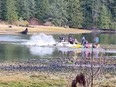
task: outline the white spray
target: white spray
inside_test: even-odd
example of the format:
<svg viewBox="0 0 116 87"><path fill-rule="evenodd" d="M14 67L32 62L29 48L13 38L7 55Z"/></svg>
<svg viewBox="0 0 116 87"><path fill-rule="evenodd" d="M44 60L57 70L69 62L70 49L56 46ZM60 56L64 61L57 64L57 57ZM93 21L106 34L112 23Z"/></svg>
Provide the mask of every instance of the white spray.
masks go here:
<svg viewBox="0 0 116 87"><path fill-rule="evenodd" d="M41 33L37 35L33 35L30 39L30 40L25 43L27 45L31 45L44 46L54 46L52 45L56 44L56 42L53 37L52 35L47 35L43 33Z"/></svg>

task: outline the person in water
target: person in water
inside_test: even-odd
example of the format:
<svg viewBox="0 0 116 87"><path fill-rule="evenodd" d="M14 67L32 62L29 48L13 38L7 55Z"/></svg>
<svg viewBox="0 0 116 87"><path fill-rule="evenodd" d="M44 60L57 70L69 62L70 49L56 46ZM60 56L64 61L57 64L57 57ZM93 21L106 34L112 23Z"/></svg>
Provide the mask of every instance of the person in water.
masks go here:
<svg viewBox="0 0 116 87"><path fill-rule="evenodd" d="M77 39L75 37L75 44L78 44L79 43Z"/></svg>
<svg viewBox="0 0 116 87"><path fill-rule="evenodd" d="M23 34L27 34L28 33L28 29L27 28L23 31L19 33Z"/></svg>
<svg viewBox="0 0 116 87"><path fill-rule="evenodd" d="M99 47L99 37L97 35L94 39L94 43L93 47L95 48Z"/></svg>
<svg viewBox="0 0 116 87"><path fill-rule="evenodd" d="M65 38L66 39L64 35L63 35L59 36L60 43L61 42L65 42Z"/></svg>
<svg viewBox="0 0 116 87"><path fill-rule="evenodd" d="M73 35L69 35L68 37L68 41L70 44L74 44L75 42L75 37L74 39Z"/></svg>
<svg viewBox="0 0 116 87"><path fill-rule="evenodd" d="M83 36L81 40L81 45L85 46L86 42L87 42L84 36Z"/></svg>
<svg viewBox="0 0 116 87"><path fill-rule="evenodd" d="M94 40L96 46L97 45L99 44L99 37L97 35Z"/></svg>

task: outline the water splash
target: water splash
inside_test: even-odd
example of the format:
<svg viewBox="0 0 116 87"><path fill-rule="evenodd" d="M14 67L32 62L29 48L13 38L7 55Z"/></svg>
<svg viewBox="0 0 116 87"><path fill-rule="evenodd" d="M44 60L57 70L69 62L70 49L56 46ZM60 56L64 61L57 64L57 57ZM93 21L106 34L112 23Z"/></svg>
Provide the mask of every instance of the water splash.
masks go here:
<svg viewBox="0 0 116 87"><path fill-rule="evenodd" d="M52 35L47 35L43 33L41 33L37 35L34 35L30 38L31 39L24 44L29 45L44 46L53 46L56 42Z"/></svg>

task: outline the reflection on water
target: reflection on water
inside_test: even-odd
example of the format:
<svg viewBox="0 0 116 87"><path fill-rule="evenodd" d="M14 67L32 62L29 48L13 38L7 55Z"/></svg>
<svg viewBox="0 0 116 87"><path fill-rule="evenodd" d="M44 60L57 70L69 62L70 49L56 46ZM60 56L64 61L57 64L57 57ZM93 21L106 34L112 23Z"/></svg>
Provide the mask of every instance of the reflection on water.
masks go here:
<svg viewBox="0 0 116 87"><path fill-rule="evenodd" d="M84 50L86 51L81 51L81 56L87 58L87 57L90 58L93 54L93 57L98 58L100 57L99 53L100 55L100 52L96 50L97 51Z"/></svg>
<svg viewBox="0 0 116 87"><path fill-rule="evenodd" d="M36 47L29 47L29 49L32 55L39 55L37 56L41 55L40 56L48 55L52 55L52 54L54 50L54 48L50 47L38 47L34 46Z"/></svg>

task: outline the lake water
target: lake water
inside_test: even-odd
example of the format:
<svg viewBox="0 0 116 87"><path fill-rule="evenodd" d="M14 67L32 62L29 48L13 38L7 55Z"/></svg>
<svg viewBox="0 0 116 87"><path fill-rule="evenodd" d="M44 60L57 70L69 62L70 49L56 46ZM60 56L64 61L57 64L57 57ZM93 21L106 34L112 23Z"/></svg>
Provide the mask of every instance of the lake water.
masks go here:
<svg viewBox="0 0 116 87"><path fill-rule="evenodd" d="M31 59L49 58L51 59L51 58L53 59L58 58L62 58L66 57L65 58L74 56L83 57L84 55L81 51L77 49L78 50L71 50L67 48L58 47L60 48L54 47L42 47L34 45L36 43L45 44L50 43L48 44L53 44L58 41L59 37L59 35L51 35L40 34L36 35L0 35L0 60L1 62L6 61L23 61ZM115 40L116 34L100 34L98 35L100 39L100 44L111 44L115 45L116 43L116 38ZM85 36L87 40L91 43L93 43L93 40L95 35L93 34L75 34L74 37L80 42L82 37ZM95 52L95 57L100 57L102 53L105 57L105 55L110 56L116 56L116 54L114 53L105 53ZM66 35L64 36L69 36L67 35Z"/></svg>

